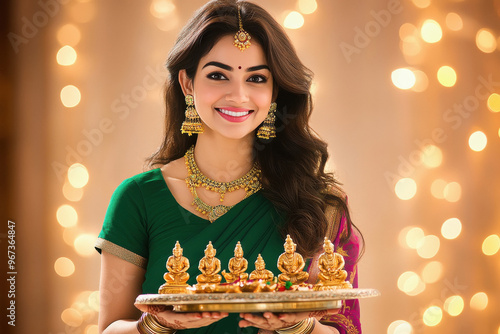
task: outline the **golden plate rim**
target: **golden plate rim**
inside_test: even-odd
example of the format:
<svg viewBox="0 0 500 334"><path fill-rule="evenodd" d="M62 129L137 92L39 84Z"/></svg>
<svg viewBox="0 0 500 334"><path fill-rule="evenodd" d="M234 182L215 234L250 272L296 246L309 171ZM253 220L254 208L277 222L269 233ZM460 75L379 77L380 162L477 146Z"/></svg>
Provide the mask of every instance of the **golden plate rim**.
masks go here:
<svg viewBox="0 0 500 334"><path fill-rule="evenodd" d="M296 291L274 292L248 293L211 293L189 294L145 294L139 295L136 299L135 304L142 305L161 305L172 306L174 311L181 312L220 311L221 312L254 312L271 311L275 312L306 311L326 309L333 309L341 307L343 300L365 298L379 296L380 292L375 289L340 289L329 291Z"/></svg>

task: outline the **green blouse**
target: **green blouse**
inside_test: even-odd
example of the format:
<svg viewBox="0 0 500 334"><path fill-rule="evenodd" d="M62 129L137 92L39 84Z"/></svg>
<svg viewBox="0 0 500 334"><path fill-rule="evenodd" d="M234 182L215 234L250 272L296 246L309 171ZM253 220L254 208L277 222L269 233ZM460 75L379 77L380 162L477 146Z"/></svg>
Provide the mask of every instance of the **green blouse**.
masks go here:
<svg viewBox="0 0 500 334"><path fill-rule="evenodd" d="M203 256L207 244L211 241L217 252L216 256L221 261L222 269L226 269L230 258L234 256L234 248L239 240L244 251L244 257L249 261L248 272L254 271L257 254L261 254L266 264L266 269L271 270L275 275L280 274L276 267L278 257L283 251L284 240L278 230L284 220L271 203L259 191L235 205L232 209L213 223L193 214L178 204L166 184L160 169L155 169L134 176L121 183L112 196L96 246L99 252L103 250L147 270L142 287L142 294L158 293L158 288L165 282L163 276L166 271L166 262L171 253L177 240L183 249L183 255L189 259L190 263L188 284L196 284L196 277L199 273L198 262ZM228 317L209 326L191 330L178 331L178 333L258 333L256 328L239 329L238 324L238 314L230 314Z"/></svg>

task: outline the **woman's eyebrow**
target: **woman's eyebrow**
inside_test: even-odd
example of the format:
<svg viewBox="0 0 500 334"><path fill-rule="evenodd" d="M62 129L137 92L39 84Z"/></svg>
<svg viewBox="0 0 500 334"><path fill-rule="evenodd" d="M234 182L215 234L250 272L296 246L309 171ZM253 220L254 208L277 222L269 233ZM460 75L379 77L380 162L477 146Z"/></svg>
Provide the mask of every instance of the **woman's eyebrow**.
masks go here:
<svg viewBox="0 0 500 334"><path fill-rule="evenodd" d="M229 71L233 71L234 70L233 67L230 66L219 62L213 61L206 63L202 68L202 69L209 66L215 66ZM250 72L255 71L262 69L266 69L270 71L269 67L266 65L256 65L258 66L253 66L246 69L246 72Z"/></svg>
<svg viewBox="0 0 500 334"><path fill-rule="evenodd" d="M214 66L219 67L226 70L231 71L233 71L233 68L231 66L218 62L212 61L205 64L202 69L208 66Z"/></svg>

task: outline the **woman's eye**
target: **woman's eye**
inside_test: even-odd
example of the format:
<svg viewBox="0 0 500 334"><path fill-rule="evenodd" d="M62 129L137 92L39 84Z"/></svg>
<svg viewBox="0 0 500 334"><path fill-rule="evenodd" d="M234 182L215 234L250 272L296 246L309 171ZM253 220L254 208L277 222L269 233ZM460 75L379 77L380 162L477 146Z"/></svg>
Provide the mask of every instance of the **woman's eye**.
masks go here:
<svg viewBox="0 0 500 334"><path fill-rule="evenodd" d="M223 74L218 72L213 72L215 73L211 73L206 76L210 79L215 80L226 80L226 78Z"/></svg>
<svg viewBox="0 0 500 334"><path fill-rule="evenodd" d="M256 83L263 83L267 82L267 78L261 75L254 75L248 79L248 81Z"/></svg>

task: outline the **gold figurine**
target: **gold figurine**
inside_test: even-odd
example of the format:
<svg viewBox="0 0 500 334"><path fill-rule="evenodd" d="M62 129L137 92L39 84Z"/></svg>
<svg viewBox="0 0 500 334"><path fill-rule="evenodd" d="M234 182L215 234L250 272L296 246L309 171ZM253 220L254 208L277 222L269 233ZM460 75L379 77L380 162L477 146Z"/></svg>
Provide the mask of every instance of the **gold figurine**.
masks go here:
<svg viewBox="0 0 500 334"><path fill-rule="evenodd" d="M318 284L315 285L315 290L332 290L346 288L352 288L352 285L346 280L347 276L347 272L343 270L345 263L344 259L342 255L334 251L334 246L330 240L326 237L325 237L323 246L324 252L318 259L318 265L320 272L318 276L319 280Z"/></svg>
<svg viewBox="0 0 500 334"><path fill-rule="evenodd" d="M272 281L274 277L274 275L270 270L266 270L265 267L265 263L261 255L262 254L259 254L256 261L255 262L255 267L256 269L250 273L250 280L262 280L268 282L268 281Z"/></svg>
<svg viewBox="0 0 500 334"><path fill-rule="evenodd" d="M295 252L296 248L296 245L288 234L284 245L285 253L283 253L279 256L277 265L278 269L283 273L278 276L279 282L285 284L288 280L293 284L300 284L304 282L308 279L309 275L307 272L303 271L305 264L303 258L300 254Z"/></svg>
<svg viewBox="0 0 500 334"><path fill-rule="evenodd" d="M186 283L189 279L189 275L186 271L190 268L189 260L183 256L183 250L180 245L178 240L173 249L173 255L169 257L166 263L166 267L168 272L164 274L164 278L166 282L159 289L159 294L176 293L184 293L188 290L185 289L190 286Z"/></svg>
<svg viewBox="0 0 500 334"><path fill-rule="evenodd" d="M210 240L204 252L205 256L200 260L198 268L202 273L195 278L199 284L212 283L220 283L222 279L221 275L217 274L221 271L221 263L219 259L215 258L216 252Z"/></svg>
<svg viewBox="0 0 500 334"><path fill-rule="evenodd" d="M244 281L248 280L248 274L244 272L248 269L248 262L243 256L243 249L239 240L234 251L234 257L230 259L228 266L229 272L228 274L224 269L221 273L224 277L228 283L232 283L237 280Z"/></svg>

